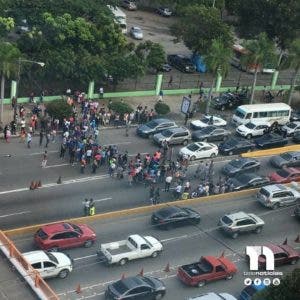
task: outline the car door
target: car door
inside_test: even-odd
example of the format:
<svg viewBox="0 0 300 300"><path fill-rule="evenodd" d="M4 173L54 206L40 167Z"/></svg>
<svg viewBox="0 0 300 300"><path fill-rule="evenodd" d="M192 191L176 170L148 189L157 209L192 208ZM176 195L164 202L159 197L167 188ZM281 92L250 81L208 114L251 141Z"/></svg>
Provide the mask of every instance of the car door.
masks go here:
<svg viewBox="0 0 300 300"><path fill-rule="evenodd" d="M66 248L66 237L65 233L59 233L55 234L51 237L50 242L48 248L48 249L52 247L59 247L61 249Z"/></svg>
<svg viewBox="0 0 300 300"><path fill-rule="evenodd" d="M222 129L216 129L212 134L211 138L210 140L214 141L218 141L223 139L224 135L224 130Z"/></svg>
<svg viewBox="0 0 300 300"><path fill-rule="evenodd" d="M141 244L141 257L149 257L152 253L153 251L148 244Z"/></svg>
<svg viewBox="0 0 300 300"><path fill-rule="evenodd" d="M256 136L260 136L264 134L267 128L267 126L265 125L258 125L256 128L255 134Z"/></svg>
<svg viewBox="0 0 300 300"><path fill-rule="evenodd" d="M183 141L183 133L175 133L170 140L170 144L181 144Z"/></svg>
<svg viewBox="0 0 300 300"><path fill-rule="evenodd" d="M226 272L225 268L221 265L217 265L219 266L216 266L214 279L221 279L226 277Z"/></svg>
<svg viewBox="0 0 300 300"><path fill-rule="evenodd" d="M57 276L57 265L54 263L50 261L43 261L43 272L45 275L45 277L52 277Z"/></svg>
<svg viewBox="0 0 300 300"><path fill-rule="evenodd" d="M205 158L210 157L210 156L212 152L211 150L212 148L208 146L203 146L203 147L197 150L198 158Z"/></svg>
<svg viewBox="0 0 300 300"><path fill-rule="evenodd" d="M80 237L80 234L79 233L74 231L75 232L67 232L66 234L66 238L68 246L69 247L75 247L79 246L83 244L83 242Z"/></svg>
<svg viewBox="0 0 300 300"><path fill-rule="evenodd" d="M255 224L257 224L253 221L255 220L249 219L243 219L245 220L238 221L237 224L238 230L241 232L247 232L255 229Z"/></svg>
<svg viewBox="0 0 300 300"><path fill-rule="evenodd" d="M42 278L45 278L45 274L44 274L42 266L42 262L39 262L35 263L31 264L31 265L34 269L38 271Z"/></svg>
<svg viewBox="0 0 300 300"><path fill-rule="evenodd" d="M287 263L288 259L288 255L286 253L280 252L281 253L276 253L274 254L275 264L277 266L282 265L286 263Z"/></svg>
<svg viewBox="0 0 300 300"><path fill-rule="evenodd" d="M282 191L284 192L280 192L278 197L280 197L280 203L285 206L292 205L296 200L292 192L288 191Z"/></svg>
<svg viewBox="0 0 300 300"><path fill-rule="evenodd" d="M145 299L148 300L152 299L152 290L150 287L142 286L140 287L133 288L131 291L130 289L129 293L125 296L126 297L122 296L122 299L135 300L141 300Z"/></svg>

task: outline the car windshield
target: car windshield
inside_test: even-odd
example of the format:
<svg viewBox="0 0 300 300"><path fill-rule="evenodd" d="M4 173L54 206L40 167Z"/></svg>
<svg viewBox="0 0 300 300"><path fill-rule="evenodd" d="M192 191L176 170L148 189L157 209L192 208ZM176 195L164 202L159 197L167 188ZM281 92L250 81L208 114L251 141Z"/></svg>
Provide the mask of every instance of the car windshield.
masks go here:
<svg viewBox="0 0 300 300"><path fill-rule="evenodd" d="M288 127L292 129L296 128L297 126L297 124L293 123L288 123L287 126Z"/></svg>
<svg viewBox="0 0 300 300"><path fill-rule="evenodd" d="M39 231L38 229L37 236L39 237L43 240L47 239L48 235L41 229Z"/></svg>
<svg viewBox="0 0 300 300"><path fill-rule="evenodd" d="M226 224L228 225L232 224L232 220L227 216L223 216L225 217L222 217L222 221Z"/></svg>
<svg viewBox="0 0 300 300"><path fill-rule="evenodd" d="M290 173L287 171L282 169L282 170L277 171L277 174L281 177L285 178L289 176Z"/></svg>
<svg viewBox="0 0 300 300"><path fill-rule="evenodd" d="M245 128L246 127L250 129L254 129L255 127L255 125L254 124L250 122L250 123L245 124Z"/></svg>
<svg viewBox="0 0 300 300"><path fill-rule="evenodd" d="M236 159L232 161L231 160L230 165L231 165L238 168L242 166L243 164L241 160L237 159Z"/></svg>
<svg viewBox="0 0 300 300"><path fill-rule="evenodd" d="M199 149L200 147L196 144L194 143L189 145L188 144L187 149L194 152L195 151Z"/></svg>
<svg viewBox="0 0 300 300"><path fill-rule="evenodd" d="M152 129L156 127L158 124L156 121L150 121L150 122L146 124L146 126Z"/></svg>
<svg viewBox="0 0 300 300"><path fill-rule="evenodd" d="M206 127L202 129L201 132L201 133L208 134L212 133L215 129L214 127Z"/></svg>
<svg viewBox="0 0 300 300"><path fill-rule="evenodd" d="M170 130L164 130L161 134L165 137L169 137L174 133Z"/></svg>
<svg viewBox="0 0 300 300"><path fill-rule="evenodd" d="M128 287L120 280L116 282L113 284L114 290L115 288L117 292L122 295L127 291L128 291Z"/></svg>
<svg viewBox="0 0 300 300"><path fill-rule="evenodd" d="M270 195L270 194L266 189L262 188L259 193L267 197L267 199Z"/></svg>
<svg viewBox="0 0 300 300"><path fill-rule="evenodd" d="M78 226L74 224L70 224L76 232L80 233L81 235L82 233L82 231L79 226Z"/></svg>
<svg viewBox="0 0 300 300"><path fill-rule="evenodd" d="M55 263L58 264L58 261L54 255L50 252L46 252L44 253L48 256L49 260L50 260Z"/></svg>
<svg viewBox="0 0 300 300"><path fill-rule="evenodd" d="M207 124L208 122L209 124L210 118L205 117L201 119L201 123L202 122Z"/></svg>
<svg viewBox="0 0 300 300"><path fill-rule="evenodd" d="M137 33L141 33L141 29L139 28L133 28L133 30L132 28L133 32Z"/></svg>
<svg viewBox="0 0 300 300"><path fill-rule="evenodd" d="M228 139L226 142L227 145L233 146L237 145L239 141L234 139Z"/></svg>
<svg viewBox="0 0 300 300"><path fill-rule="evenodd" d="M239 109L237 109L235 113L235 115L241 119L244 119L245 117L245 112Z"/></svg>
<svg viewBox="0 0 300 300"><path fill-rule="evenodd" d="M288 161L292 159L292 155L289 153L284 153L280 155L280 157Z"/></svg>

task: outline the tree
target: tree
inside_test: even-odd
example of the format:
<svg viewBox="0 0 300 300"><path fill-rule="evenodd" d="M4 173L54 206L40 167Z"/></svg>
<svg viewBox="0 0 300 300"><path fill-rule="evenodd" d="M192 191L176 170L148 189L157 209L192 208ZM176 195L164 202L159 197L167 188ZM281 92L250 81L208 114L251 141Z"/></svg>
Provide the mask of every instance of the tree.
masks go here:
<svg viewBox="0 0 300 300"><path fill-rule="evenodd" d="M64 118L68 118L73 114L72 110L72 107L64 100L56 100L46 104L46 110L49 115L53 118L58 118L61 122Z"/></svg>
<svg viewBox="0 0 300 300"><path fill-rule="evenodd" d="M286 276L282 279L281 280L280 285L276 286L272 285L255 294L253 300L291 300L298 299L300 294L300 269L296 268L292 273Z"/></svg>
<svg viewBox="0 0 300 300"><path fill-rule="evenodd" d="M9 32L14 28L15 24L14 19L10 17L6 18L7 17L0 17L0 38L2 38L6 36L8 32Z"/></svg>
<svg viewBox="0 0 300 300"><path fill-rule="evenodd" d="M243 58L242 63L247 66L249 65L254 66L254 76L252 86L250 101L251 105L253 103L255 88L257 80L257 76L259 69L266 61L271 60L275 57L275 46L273 42L269 40L265 33L260 33L257 39L253 40L248 40L244 45L248 52Z"/></svg>
<svg viewBox="0 0 300 300"><path fill-rule="evenodd" d="M209 71L212 73L213 77L212 83L210 88L207 102L206 107L206 113L210 112L209 111L212 95L213 88L215 85L216 80L216 76L219 75L225 78L229 70L230 60L232 56L232 51L230 46L224 45L223 41L220 39L214 39L212 42L211 46L208 50L208 55L204 56L204 60Z"/></svg>
<svg viewBox="0 0 300 300"><path fill-rule="evenodd" d="M217 39L221 40L225 47L232 46L233 38L230 27L222 21L218 10L210 7L208 8L203 5L190 5L192 6L187 6L182 10L182 14L179 18L178 22L174 24L171 30L178 40L183 40L186 46L195 53L202 55L206 55L209 51L213 39Z"/></svg>

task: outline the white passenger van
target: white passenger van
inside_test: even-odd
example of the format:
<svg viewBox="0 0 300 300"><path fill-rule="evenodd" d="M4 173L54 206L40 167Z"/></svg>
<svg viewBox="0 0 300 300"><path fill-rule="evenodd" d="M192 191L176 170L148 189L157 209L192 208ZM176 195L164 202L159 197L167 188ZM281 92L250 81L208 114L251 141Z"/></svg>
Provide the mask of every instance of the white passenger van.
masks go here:
<svg viewBox="0 0 300 300"><path fill-rule="evenodd" d="M267 104L256 104L242 105L237 108L232 118L234 124L239 125L248 123L252 121L268 123L271 125L275 123L279 125L284 125L290 121L291 111L292 110L290 106L284 103L269 103Z"/></svg>

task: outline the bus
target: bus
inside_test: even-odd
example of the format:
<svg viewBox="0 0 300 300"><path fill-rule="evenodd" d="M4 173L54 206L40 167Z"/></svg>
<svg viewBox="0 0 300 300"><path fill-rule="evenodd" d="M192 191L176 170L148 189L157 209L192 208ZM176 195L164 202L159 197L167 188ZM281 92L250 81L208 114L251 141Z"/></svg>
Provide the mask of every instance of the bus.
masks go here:
<svg viewBox="0 0 300 300"><path fill-rule="evenodd" d="M120 27L121 31L123 34L127 34L127 26L126 15L119 7L115 7L108 5L107 5L109 9L110 9L113 14L115 19L115 23L117 23Z"/></svg>
<svg viewBox="0 0 300 300"><path fill-rule="evenodd" d="M290 120L291 112L292 110L290 106L284 103L269 103L267 104L256 104L242 105L237 108L232 118L233 123L237 125L245 124L254 121L266 123L270 123L270 126L275 123L277 125L283 125L287 124Z"/></svg>

